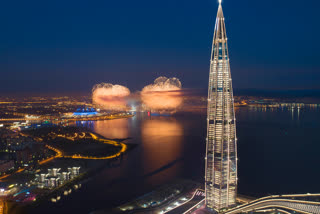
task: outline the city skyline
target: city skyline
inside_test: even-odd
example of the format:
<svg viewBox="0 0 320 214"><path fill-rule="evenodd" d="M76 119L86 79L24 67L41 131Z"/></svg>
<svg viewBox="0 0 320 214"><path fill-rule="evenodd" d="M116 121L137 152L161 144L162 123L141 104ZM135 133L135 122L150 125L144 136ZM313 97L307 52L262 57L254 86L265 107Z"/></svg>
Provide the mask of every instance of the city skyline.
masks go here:
<svg viewBox="0 0 320 214"><path fill-rule="evenodd" d="M189 0L139 1L60 1L46 2L36 0L29 2L4 2L0 10L0 129L0 214L54 214L58 213L99 214L145 213L162 214L237 214L241 213L292 214L320 214L320 201L319 170L315 170L320 163L318 131L320 127L320 77L319 44L318 13L320 2L303 3L297 0L284 0L279 2L246 0L240 1L208 0L197 2Z"/></svg>

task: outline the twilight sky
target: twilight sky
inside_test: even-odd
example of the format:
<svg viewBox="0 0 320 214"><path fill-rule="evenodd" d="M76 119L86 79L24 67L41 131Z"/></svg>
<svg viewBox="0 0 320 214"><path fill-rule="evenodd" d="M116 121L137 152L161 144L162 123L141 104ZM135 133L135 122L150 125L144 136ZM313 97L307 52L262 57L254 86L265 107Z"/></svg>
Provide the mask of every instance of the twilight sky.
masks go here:
<svg viewBox="0 0 320 214"><path fill-rule="evenodd" d="M1 1L0 11L0 93L15 92L72 92L76 91L89 92L94 84L102 82L125 85L133 91L140 90L160 75L174 76L180 79L184 88L207 88L210 55L214 24L218 5L217 0L164 0L160 1L144 0L28 0ZM257 0L223 0L223 7L226 20L234 88L281 89L320 89L320 12L320 1L284 0L261 1Z"/></svg>

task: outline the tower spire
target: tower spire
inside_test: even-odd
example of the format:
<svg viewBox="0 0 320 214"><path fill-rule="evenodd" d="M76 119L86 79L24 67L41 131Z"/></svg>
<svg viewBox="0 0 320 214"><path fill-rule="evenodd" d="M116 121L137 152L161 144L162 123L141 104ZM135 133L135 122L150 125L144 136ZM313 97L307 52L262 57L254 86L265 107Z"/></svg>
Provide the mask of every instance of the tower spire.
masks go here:
<svg viewBox="0 0 320 214"><path fill-rule="evenodd" d="M219 5L218 9L217 18L221 18L220 19L224 18L222 6L221 4L222 0L219 0Z"/></svg>
<svg viewBox="0 0 320 214"><path fill-rule="evenodd" d="M206 159L205 185L206 195L206 207L217 211L234 206L236 204L237 184L237 157L236 134L236 129L232 83L228 50L225 21L221 4L223 0L219 0L219 6L216 21L212 46L212 52L210 64L208 95L207 120Z"/></svg>

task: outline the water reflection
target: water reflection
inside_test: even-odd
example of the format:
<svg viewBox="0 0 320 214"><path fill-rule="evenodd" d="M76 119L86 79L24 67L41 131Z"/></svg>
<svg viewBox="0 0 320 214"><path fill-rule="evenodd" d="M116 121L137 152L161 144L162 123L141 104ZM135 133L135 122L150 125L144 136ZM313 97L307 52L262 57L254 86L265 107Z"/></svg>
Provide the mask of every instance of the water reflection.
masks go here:
<svg viewBox="0 0 320 214"><path fill-rule="evenodd" d="M172 118L153 118L148 120L144 120L141 129L141 133L143 152L144 168L145 172L150 172L156 170L161 167L164 167L172 162L174 162L181 156L183 144L182 143L183 133L183 129L181 124L176 119Z"/></svg>
<svg viewBox="0 0 320 214"><path fill-rule="evenodd" d="M75 124L69 124L71 125L75 125L81 127L85 127L91 129L95 128L94 127L94 122L96 121L76 121Z"/></svg>
<svg viewBox="0 0 320 214"><path fill-rule="evenodd" d="M293 108L291 108L291 117L293 121L294 119L294 114L295 116L294 112L295 114L295 109Z"/></svg>
<svg viewBox="0 0 320 214"><path fill-rule="evenodd" d="M100 134L107 138L114 139L118 138L119 139L128 138L129 136L129 127L128 120L126 119L115 119L115 120L95 121L94 124L94 130L95 132Z"/></svg>
<svg viewBox="0 0 320 214"><path fill-rule="evenodd" d="M206 127L206 115L194 115L176 116L176 119L172 118L149 117L145 114L138 114L132 118L106 121L95 121L93 131L109 138L131 137L130 143L135 143L139 145L125 155L122 163L113 168L107 167L87 181L85 186L75 193L69 195L67 200L57 203L44 203L33 210L32 214L70 213L89 214L93 209L98 210L113 207L151 191L160 185L177 178L192 179L203 183ZM319 152L320 148L318 133L320 122L314 118L320 118L320 109L315 107L309 108L300 108L300 122L292 121L291 109L285 107L269 109L254 107L242 107L236 108L239 168L239 194L263 196L269 194L319 192L319 170L313 170L320 162ZM302 173L295 173L298 169Z"/></svg>

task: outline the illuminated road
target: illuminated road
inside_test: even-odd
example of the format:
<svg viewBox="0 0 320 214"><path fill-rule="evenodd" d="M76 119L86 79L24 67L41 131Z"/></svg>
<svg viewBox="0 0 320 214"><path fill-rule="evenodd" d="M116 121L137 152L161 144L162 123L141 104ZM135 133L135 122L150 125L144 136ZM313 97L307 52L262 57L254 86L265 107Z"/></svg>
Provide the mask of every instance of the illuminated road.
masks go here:
<svg viewBox="0 0 320 214"><path fill-rule="evenodd" d="M320 202L315 201L316 199L319 200L320 194L301 194L297 195L280 195L272 196L261 198L239 206L228 211L224 214L236 214L238 213L262 210L269 209L280 209L292 211L300 213L309 214L320 214Z"/></svg>
<svg viewBox="0 0 320 214"><path fill-rule="evenodd" d="M4 214L4 208L5 204L3 200L1 198L0 201L0 214Z"/></svg>
<svg viewBox="0 0 320 214"><path fill-rule="evenodd" d="M78 155L68 156L61 156L64 158L81 159L94 160L103 160L110 159L118 157L122 154L127 150L127 145L122 143L117 143L117 144L122 146L121 150L117 153L113 155L102 157L85 156Z"/></svg>
<svg viewBox="0 0 320 214"><path fill-rule="evenodd" d="M118 153L111 155L103 157L85 156L79 155L65 156L61 150L58 150L58 149L51 146L46 145L47 147L48 148L56 152L57 153L56 156L49 158L38 163L40 164L40 165L48 162L56 158L67 158L78 159L97 160L101 160L112 159L118 157L122 154L127 150L127 145L123 143L119 143L115 141L112 141L100 138L96 135L92 133L90 133L90 134L94 140L97 140L103 143L115 146L121 146L121 150Z"/></svg>
<svg viewBox="0 0 320 214"><path fill-rule="evenodd" d="M110 159L118 157L122 154L127 150L127 145L123 143L119 143L115 141L106 140L106 139L99 138L96 134L90 133L90 134L94 140L97 140L103 143L115 146L120 146L122 147L120 151L118 153L111 155L103 157L84 156L79 155L67 156L62 156L65 158L79 159L96 160L103 160Z"/></svg>
<svg viewBox="0 0 320 214"><path fill-rule="evenodd" d="M63 151L48 145L46 145L47 148L57 153L56 154L55 156L54 156L41 161L39 161L39 165L42 165L51 161L57 158L68 158L77 159L96 160L103 160L112 159L120 156L124 153L125 153L127 149L127 145L123 143L119 143L115 141L112 141L100 138L96 135L92 133L90 133L93 139L97 140L103 143L115 146L121 146L121 150L115 154L103 157L85 156L78 155L66 156L63 155ZM25 168L21 168L13 173L2 176L0 179L1 180L10 176L16 173L19 173L25 170Z"/></svg>
<svg viewBox="0 0 320 214"><path fill-rule="evenodd" d="M162 213L169 214L179 214L184 213L190 209L191 208L195 206L205 198L205 191L201 189L197 189L194 193L192 197L188 200L185 201L181 203L174 202L174 203L169 205L164 208Z"/></svg>
<svg viewBox="0 0 320 214"><path fill-rule="evenodd" d="M46 147L56 152L56 155L54 156L41 161L39 161L40 166L41 165L51 161L55 159L55 158L59 158L62 157L62 152L59 150L50 146L46 145ZM26 167L19 169L16 171L10 174L5 175L0 177L0 180L2 180L14 174L19 173L25 170Z"/></svg>
<svg viewBox="0 0 320 214"><path fill-rule="evenodd" d="M109 120L116 119L133 117L135 115L131 115L131 114L129 115L104 115L92 117L78 117L62 118L59 116L40 116L37 118L30 117L14 118L1 118L0 121L27 121L25 120L32 121L51 120L57 120L58 122L63 120L72 121L90 121L105 120Z"/></svg>
<svg viewBox="0 0 320 214"><path fill-rule="evenodd" d="M30 119L22 118L1 118L0 121L25 121Z"/></svg>
<svg viewBox="0 0 320 214"><path fill-rule="evenodd" d="M55 158L59 158L62 157L62 151L59 150L51 146L47 145L46 146L47 148L54 151L55 153L56 151L56 155L52 157L46 159L39 162L40 165L42 165L55 159Z"/></svg>
<svg viewBox="0 0 320 214"><path fill-rule="evenodd" d="M22 169L19 169L16 171L10 174L5 175L0 177L0 181L14 174L19 173L25 170L25 168L20 168Z"/></svg>

